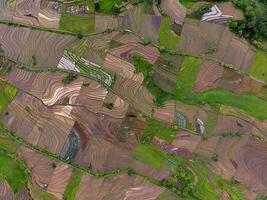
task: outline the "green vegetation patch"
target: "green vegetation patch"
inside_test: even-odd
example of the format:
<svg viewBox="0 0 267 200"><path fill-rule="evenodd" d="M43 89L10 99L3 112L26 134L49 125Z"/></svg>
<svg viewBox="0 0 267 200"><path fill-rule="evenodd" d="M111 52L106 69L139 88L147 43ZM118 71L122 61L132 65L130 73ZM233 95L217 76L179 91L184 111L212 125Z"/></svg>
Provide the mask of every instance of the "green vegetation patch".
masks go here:
<svg viewBox="0 0 267 200"><path fill-rule="evenodd" d="M123 45L121 42L115 40L111 40L109 44L109 49L115 48Z"/></svg>
<svg viewBox="0 0 267 200"><path fill-rule="evenodd" d="M202 59L188 56L184 56L183 61L179 72L177 76L177 88L185 90L189 92L191 91L198 74L200 66L202 62Z"/></svg>
<svg viewBox="0 0 267 200"><path fill-rule="evenodd" d="M132 60L133 58L135 68L137 73L142 73L144 75L144 79L145 81L150 77L150 73L153 67L153 65L152 65L145 60L142 56L137 55L133 55Z"/></svg>
<svg viewBox="0 0 267 200"><path fill-rule="evenodd" d="M15 158L10 155L9 155L3 151L0 151L0 178L2 178L6 180L12 189L14 193L17 193L21 191L26 185L28 180L29 174L27 170L21 162Z"/></svg>
<svg viewBox="0 0 267 200"><path fill-rule="evenodd" d="M224 89L220 89L218 88L216 89L212 89L205 92L197 93L189 93L182 91L184 90L180 90L175 94L175 98L185 103L194 104L208 104L216 106L216 105L220 104L234 107L239 109L244 112L261 120L266 119L267 119L267 110L265 109L267 105L267 102L260 98L254 95L250 94L246 94L238 96L233 94L233 93Z"/></svg>
<svg viewBox="0 0 267 200"><path fill-rule="evenodd" d="M193 175L194 173L196 176L197 183L196 184L193 191L193 196L197 197L198 199L207 200L217 200L219 199L219 195L218 193L213 186L208 178L208 169L202 165L197 161L193 161L195 162L190 162L190 167L193 171Z"/></svg>
<svg viewBox="0 0 267 200"><path fill-rule="evenodd" d="M153 75L153 65L151 64L146 60L142 57L138 55L134 55L133 57L134 65L136 69L136 72L140 72L143 73L144 77L144 82L149 91L155 96L155 104L158 106L162 106L164 101L169 98L170 98L170 95L166 92L164 91L155 84L152 77Z"/></svg>
<svg viewBox="0 0 267 200"><path fill-rule="evenodd" d="M158 200L168 200L169 199L168 196L167 192L163 192L155 199Z"/></svg>
<svg viewBox="0 0 267 200"><path fill-rule="evenodd" d="M74 169L71 177L67 187L66 188L64 194L64 199L69 200L75 200L75 196L77 191L78 190L82 175L82 172L80 170Z"/></svg>
<svg viewBox="0 0 267 200"><path fill-rule="evenodd" d="M164 46L163 47L168 49L175 50L177 49L180 41L180 37L171 32L171 22L169 18L168 17L164 17L161 23L159 34L159 38L158 39L160 46Z"/></svg>
<svg viewBox="0 0 267 200"><path fill-rule="evenodd" d="M1 150L6 152L10 154L12 154L16 153L16 151L19 145L18 144L14 139L9 136L11 135L5 134L1 129L0 132L0 152Z"/></svg>
<svg viewBox="0 0 267 200"><path fill-rule="evenodd" d="M202 19L202 16L206 13L210 12L211 10L212 4L205 4L203 5L195 11L190 14L189 13L189 17L197 19L200 19L198 20Z"/></svg>
<svg viewBox="0 0 267 200"><path fill-rule="evenodd" d="M224 180L220 177L216 177L216 181L217 185L221 188L220 189L227 192L232 200L245 200L247 199L244 193L242 193L242 192L239 188L237 184L233 181L229 180Z"/></svg>
<svg viewBox="0 0 267 200"><path fill-rule="evenodd" d="M1 93L0 98L0 113L4 111L4 110L12 100L15 96L17 92L17 89L13 86L5 82L0 80L0 95Z"/></svg>
<svg viewBox="0 0 267 200"><path fill-rule="evenodd" d="M219 110L215 108L216 109L211 110L208 114L208 117L205 123L206 131L207 135L210 136L213 134L213 131L217 124L218 116L218 114Z"/></svg>
<svg viewBox="0 0 267 200"><path fill-rule="evenodd" d="M267 82L267 66L266 68L267 62L267 52L265 51L258 50L255 58L249 71L250 74L263 81L265 81L266 84Z"/></svg>
<svg viewBox="0 0 267 200"><path fill-rule="evenodd" d="M122 0L101 0L96 4L95 8L97 11L109 14L111 13L116 14L119 12L121 3L122 3Z"/></svg>
<svg viewBox="0 0 267 200"><path fill-rule="evenodd" d="M154 136L157 136L167 141L167 142L171 142L176 136L176 134L178 127L174 126L171 126L167 124L165 124L157 120L153 119L148 119L149 121L148 125L143 133L142 137L141 139L142 143L146 143L146 144L150 143Z"/></svg>
<svg viewBox="0 0 267 200"><path fill-rule="evenodd" d="M182 158L173 156L169 154L167 154L163 152L154 146L152 145L143 144L139 144L136 149L134 155L134 157L135 159L147 164L156 169L164 168L168 170L175 171L181 164L183 160Z"/></svg>
<svg viewBox="0 0 267 200"><path fill-rule="evenodd" d="M63 13L60 20L60 29L76 33L85 35L91 33L95 31L95 20L94 16L83 16L67 13Z"/></svg>
<svg viewBox="0 0 267 200"><path fill-rule="evenodd" d="M196 4L196 0L180 0L180 3L184 6L189 9L192 7L195 2Z"/></svg>
<svg viewBox="0 0 267 200"><path fill-rule="evenodd" d="M30 191L30 194L33 199L48 200L57 200L57 198L53 195L40 188L39 187L34 185L31 182L30 184L29 182L28 187Z"/></svg>

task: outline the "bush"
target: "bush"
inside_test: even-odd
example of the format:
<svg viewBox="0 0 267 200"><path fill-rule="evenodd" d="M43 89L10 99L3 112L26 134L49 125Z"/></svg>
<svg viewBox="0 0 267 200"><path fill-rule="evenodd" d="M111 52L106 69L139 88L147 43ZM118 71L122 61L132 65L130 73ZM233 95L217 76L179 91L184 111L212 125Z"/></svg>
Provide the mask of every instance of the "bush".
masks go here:
<svg viewBox="0 0 267 200"><path fill-rule="evenodd" d="M217 162L218 160L218 155L217 154L213 154L211 158L212 161Z"/></svg>
<svg viewBox="0 0 267 200"><path fill-rule="evenodd" d="M212 5L210 4L207 4L203 5L195 11L188 16L196 19L201 19L204 14L210 12L211 10Z"/></svg>
<svg viewBox="0 0 267 200"><path fill-rule="evenodd" d="M151 44L151 41L149 39L145 38L143 40L143 45L147 45Z"/></svg>

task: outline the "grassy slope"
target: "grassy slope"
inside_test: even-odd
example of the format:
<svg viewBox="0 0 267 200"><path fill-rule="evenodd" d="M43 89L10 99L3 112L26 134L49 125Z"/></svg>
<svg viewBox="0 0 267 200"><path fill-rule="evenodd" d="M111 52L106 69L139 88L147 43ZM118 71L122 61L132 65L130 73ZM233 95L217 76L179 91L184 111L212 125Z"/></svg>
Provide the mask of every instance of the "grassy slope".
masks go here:
<svg viewBox="0 0 267 200"><path fill-rule="evenodd" d="M21 162L14 157L15 153L19 145L14 141L6 134L1 131L0 132L0 178L2 178L6 180L12 189L14 193L20 192L26 185L28 178L29 175L24 166Z"/></svg>
<svg viewBox="0 0 267 200"><path fill-rule="evenodd" d="M100 11L104 13L112 13L112 10L113 6L117 4L119 6L121 4L122 0L101 0L99 3Z"/></svg>
<svg viewBox="0 0 267 200"><path fill-rule="evenodd" d="M26 185L28 178L29 175L26 169L22 163L11 156L4 152L0 151L0 177L6 180L12 189L14 193L20 192Z"/></svg>
<svg viewBox="0 0 267 200"><path fill-rule="evenodd" d="M218 89L212 89L205 92L199 93L187 93L181 90L179 91L175 94L175 98L183 102L196 105L199 104L206 104L214 105L221 104L234 107L239 109L244 112L252 116L262 120L267 118L267 110L265 109L267 106L267 102L260 98L255 96L255 95L246 94L238 96L224 89Z"/></svg>
<svg viewBox="0 0 267 200"><path fill-rule="evenodd" d="M216 180L217 184L222 190L227 192L231 198L233 200L244 200L248 199L246 197L241 191L238 187L239 186L235 184L228 180L224 180L219 177L216 177Z"/></svg>
<svg viewBox="0 0 267 200"><path fill-rule="evenodd" d="M15 96L17 91L17 89L15 87L10 85L11 84L7 84L7 83L0 80L0 95L1 93L0 98L0 113L3 112L6 107L11 101Z"/></svg>
<svg viewBox="0 0 267 200"><path fill-rule="evenodd" d="M267 52L259 50L258 50L255 58L253 62L251 67L250 68L249 73L257 78L266 82L267 84Z"/></svg>
<svg viewBox="0 0 267 200"><path fill-rule="evenodd" d="M136 149L135 151L134 158L140 161L149 165L154 168L158 169L160 168L164 168L172 171L173 170L182 163L182 158L173 156L170 155L165 153L158 149L154 146L153 145L139 144Z"/></svg>
<svg viewBox="0 0 267 200"><path fill-rule="evenodd" d="M149 91L156 97L159 105L162 105L162 102L168 99L174 99L178 100L187 104L198 105L205 104L216 105L220 104L230 106L237 108L246 113L254 117L262 120L267 118L267 110L265 109L267 106L267 101L264 100L254 95L250 94L236 95L229 91L224 89L217 88L208 90L204 92L197 93L193 93L191 90L196 79L199 69L201 63L201 59L192 57L186 56L183 61L181 69L177 76L177 86L176 90L174 94L168 94L164 92L154 84L149 84L148 87ZM152 67L143 59L139 59L140 62L136 62L136 67L140 72L144 73L145 77L149 77L148 75Z"/></svg>
<svg viewBox="0 0 267 200"><path fill-rule="evenodd" d="M39 188L39 187L36 186L31 183L30 184L29 182L28 187L30 191L30 194L33 199L48 200L57 200L57 198L51 194L50 194L44 190Z"/></svg>
<svg viewBox="0 0 267 200"><path fill-rule="evenodd" d="M149 123L144 132L142 137L149 137L151 140L154 135L159 137L167 141L167 142L171 142L175 138L177 130L176 130L170 126L166 124L164 124L157 120L151 119L149 119Z"/></svg>
<svg viewBox="0 0 267 200"><path fill-rule="evenodd" d="M164 192L160 194L156 199L157 200L168 200L168 196L166 192Z"/></svg>
<svg viewBox="0 0 267 200"><path fill-rule="evenodd" d="M67 13L63 13L60 20L60 29L77 33L82 34L87 34L91 33L95 31L95 18L92 16L81 16Z"/></svg>
<svg viewBox="0 0 267 200"><path fill-rule="evenodd" d="M171 33L171 22L169 18L165 17L164 17L161 23L159 34L159 39L158 37L159 44L163 46L168 49L175 50L177 49L179 44L180 40L179 36L177 36Z"/></svg>
<svg viewBox="0 0 267 200"><path fill-rule="evenodd" d="M185 7L189 9L190 8L191 8L196 1L197 0L180 0L180 3Z"/></svg>
<svg viewBox="0 0 267 200"><path fill-rule="evenodd" d="M191 91L198 74L200 65L201 65L202 60L203 59L186 56L183 59L182 66L181 64L181 69L178 74L177 79L177 88L181 88L184 90L189 91L187 92Z"/></svg>
<svg viewBox="0 0 267 200"><path fill-rule="evenodd" d="M64 194L64 199L69 200L75 200L75 196L77 191L79 187L80 182L82 175L82 173L81 172L77 170L73 170L73 172L70 180L67 187L66 188Z"/></svg>
<svg viewBox="0 0 267 200"><path fill-rule="evenodd" d="M212 185L208 178L208 169L201 165L201 164L197 162L194 162L190 163L190 166L194 172L194 173L197 177L197 183L194 189L194 196L198 197L199 199L206 200L217 200L219 199L219 195L218 193Z"/></svg>

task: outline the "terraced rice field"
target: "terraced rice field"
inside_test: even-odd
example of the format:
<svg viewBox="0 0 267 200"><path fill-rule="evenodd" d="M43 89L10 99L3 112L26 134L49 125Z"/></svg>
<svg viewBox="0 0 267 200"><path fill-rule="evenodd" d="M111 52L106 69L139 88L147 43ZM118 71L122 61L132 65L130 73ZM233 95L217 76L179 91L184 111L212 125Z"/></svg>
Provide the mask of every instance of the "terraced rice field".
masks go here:
<svg viewBox="0 0 267 200"><path fill-rule="evenodd" d="M265 69L266 53L256 48L248 41L233 34L225 24L192 19L185 13L199 8L203 4L188 0L176 1L172 0L156 1L135 2L102 0L98 2L80 1L51 2L47 0L17 0L14 5L10 0L2 0L0 4L0 18L28 25L0 25L0 71L8 71L0 76L0 199L45 199L94 200L98 199L151 200L201 199L205 200L254 199L267 192L266 180L267 152L267 111ZM224 13L233 14L235 19L242 19L241 12L229 2L217 3Z"/></svg>

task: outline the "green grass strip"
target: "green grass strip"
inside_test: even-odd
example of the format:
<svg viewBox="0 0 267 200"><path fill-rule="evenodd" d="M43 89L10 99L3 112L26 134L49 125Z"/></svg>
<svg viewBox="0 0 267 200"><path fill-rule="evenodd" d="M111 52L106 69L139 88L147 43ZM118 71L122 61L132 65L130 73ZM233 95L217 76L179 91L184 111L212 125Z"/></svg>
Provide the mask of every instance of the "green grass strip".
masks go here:
<svg viewBox="0 0 267 200"><path fill-rule="evenodd" d="M0 177L6 180L12 189L14 193L17 193L21 191L26 185L28 180L29 174L23 163L22 163L14 157L10 155L3 151L0 151Z"/></svg>
<svg viewBox="0 0 267 200"><path fill-rule="evenodd" d="M64 199L69 200L75 200L75 196L77 191L78 190L82 175L82 172L80 170L74 169L72 175L68 184L65 190L64 195Z"/></svg>
<svg viewBox="0 0 267 200"><path fill-rule="evenodd" d="M85 34L93 33L95 30L95 20L94 16L83 16L67 13L63 13L60 20L60 29L68 31L77 33L78 34L87 35Z"/></svg>
<svg viewBox="0 0 267 200"><path fill-rule="evenodd" d="M15 96L17 92L17 89L13 86L5 82L0 80L0 95L1 93L0 98L0 113L4 111L4 110L12 100Z"/></svg>
<svg viewBox="0 0 267 200"><path fill-rule="evenodd" d="M164 17L162 20L159 33L159 37L158 40L160 45L165 47L165 48L173 50L177 50L180 40L179 36L175 35L171 32L171 22L169 18L168 17Z"/></svg>

